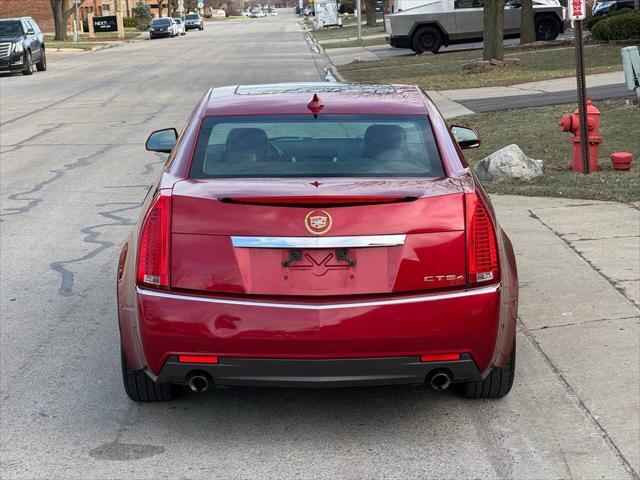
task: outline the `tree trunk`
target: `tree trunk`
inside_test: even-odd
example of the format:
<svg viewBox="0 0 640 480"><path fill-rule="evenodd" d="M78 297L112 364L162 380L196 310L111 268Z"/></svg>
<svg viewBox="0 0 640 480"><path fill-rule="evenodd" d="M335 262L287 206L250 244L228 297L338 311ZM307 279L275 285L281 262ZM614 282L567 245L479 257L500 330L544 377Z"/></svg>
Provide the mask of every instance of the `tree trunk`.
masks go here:
<svg viewBox="0 0 640 480"><path fill-rule="evenodd" d="M65 0L50 0L53 15L54 19L54 23L55 33L54 40L58 41L62 41L66 40L66 21L64 13L65 11Z"/></svg>
<svg viewBox="0 0 640 480"><path fill-rule="evenodd" d="M371 27L372 26L376 26L376 0L366 0L366 25Z"/></svg>
<svg viewBox="0 0 640 480"><path fill-rule="evenodd" d="M503 40L504 34L504 0L485 0L483 12L484 28L484 33L483 60L489 60L494 59L503 60L504 50Z"/></svg>
<svg viewBox="0 0 640 480"><path fill-rule="evenodd" d="M521 23L520 27L521 31L520 40L520 44L528 44L536 41L536 37L534 21L534 14L532 0L521 0Z"/></svg>

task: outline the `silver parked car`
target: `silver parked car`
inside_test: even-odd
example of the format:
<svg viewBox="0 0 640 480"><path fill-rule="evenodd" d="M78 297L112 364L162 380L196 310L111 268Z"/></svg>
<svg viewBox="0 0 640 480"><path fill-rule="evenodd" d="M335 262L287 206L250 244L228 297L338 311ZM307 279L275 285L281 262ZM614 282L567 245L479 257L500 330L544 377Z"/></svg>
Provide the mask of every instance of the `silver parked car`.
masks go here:
<svg viewBox="0 0 640 480"><path fill-rule="evenodd" d="M185 17L185 22L184 20L186 30L194 29L203 30L204 26L202 17L197 13L188 13Z"/></svg>
<svg viewBox="0 0 640 480"><path fill-rule="evenodd" d="M173 18L174 21L177 34L181 35L185 35L186 33L186 29L185 24L181 18Z"/></svg>
<svg viewBox="0 0 640 480"><path fill-rule="evenodd" d="M397 48L409 48L417 53L436 52L444 45L469 42L481 41L483 37L483 7L482 0L427 0L418 6L390 14L385 17L385 27L390 45ZM538 40L553 40L564 31L565 10L557 0L533 0L536 36ZM507 0L505 5L504 28L505 37L518 37L520 32L520 0Z"/></svg>

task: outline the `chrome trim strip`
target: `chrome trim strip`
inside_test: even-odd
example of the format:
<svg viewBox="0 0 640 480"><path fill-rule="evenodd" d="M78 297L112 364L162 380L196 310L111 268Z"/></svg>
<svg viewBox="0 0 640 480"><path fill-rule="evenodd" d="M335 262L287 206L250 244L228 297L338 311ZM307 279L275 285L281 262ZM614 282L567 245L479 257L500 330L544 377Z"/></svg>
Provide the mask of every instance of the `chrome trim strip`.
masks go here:
<svg viewBox="0 0 640 480"><path fill-rule="evenodd" d="M476 288L470 290L436 294L380 300L375 300L334 304L307 304L295 303L235 300L223 298L213 298L179 294L143 289L136 286L136 291L140 295L170 299L220 304L259 307L290 309L311 310L328 310L348 308L357 308L396 305L443 300L452 299L498 292L501 288L501 284L491 285L491 286Z"/></svg>
<svg viewBox="0 0 640 480"><path fill-rule="evenodd" d="M406 238L406 234L398 234L396 235L345 236L321 237L273 237L251 236L232 236L231 238L233 247L246 248L304 248L309 249L340 248L380 247L399 246L404 245Z"/></svg>

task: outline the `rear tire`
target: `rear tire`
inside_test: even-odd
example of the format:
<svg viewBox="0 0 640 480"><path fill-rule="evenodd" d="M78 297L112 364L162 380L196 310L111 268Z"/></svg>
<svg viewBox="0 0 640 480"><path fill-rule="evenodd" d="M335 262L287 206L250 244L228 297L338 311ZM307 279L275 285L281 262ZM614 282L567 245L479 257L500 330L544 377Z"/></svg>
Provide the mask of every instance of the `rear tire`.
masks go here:
<svg viewBox="0 0 640 480"><path fill-rule="evenodd" d="M412 41L412 49L415 53L420 54L428 51L434 53L436 53L440 48L442 44L442 35L436 28L427 26L417 30L413 36Z"/></svg>
<svg viewBox="0 0 640 480"><path fill-rule="evenodd" d="M22 70L23 75L32 75L33 73L33 66L31 52L27 51L25 54L24 66L23 71Z"/></svg>
<svg viewBox="0 0 640 480"><path fill-rule="evenodd" d="M485 398L501 398L507 395L510 391L513 385L515 375L516 345L514 340L514 343L509 361L504 367L500 368L495 367L485 379L481 381L456 384L453 387L455 392L462 397L478 399Z"/></svg>
<svg viewBox="0 0 640 480"><path fill-rule="evenodd" d="M46 55L44 49L42 51L42 56L39 62L36 63L36 69L39 71L46 71L47 69Z"/></svg>
<svg viewBox="0 0 640 480"><path fill-rule="evenodd" d="M142 370L133 370L128 366L123 349L121 349L121 361L123 382L125 391L131 400L138 402L155 402L170 401L177 397L179 391L177 386L166 384L162 384L155 382Z"/></svg>
<svg viewBox="0 0 640 480"><path fill-rule="evenodd" d="M541 41L550 41L555 40L558 36L560 32L560 24L557 18L551 16L545 15L543 16L539 16L535 18L535 24L536 40Z"/></svg>

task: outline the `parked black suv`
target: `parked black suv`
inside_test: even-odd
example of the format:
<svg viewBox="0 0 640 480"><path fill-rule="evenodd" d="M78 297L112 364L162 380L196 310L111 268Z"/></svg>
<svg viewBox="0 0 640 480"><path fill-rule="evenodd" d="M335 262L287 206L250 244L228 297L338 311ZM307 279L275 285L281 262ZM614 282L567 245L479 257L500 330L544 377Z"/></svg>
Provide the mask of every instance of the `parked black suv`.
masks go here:
<svg viewBox="0 0 640 480"><path fill-rule="evenodd" d="M35 65L38 71L45 71L47 67L46 61L44 37L40 29L34 20L30 17L0 19L0 71L21 71L25 75L31 75L33 72L33 65Z"/></svg>

